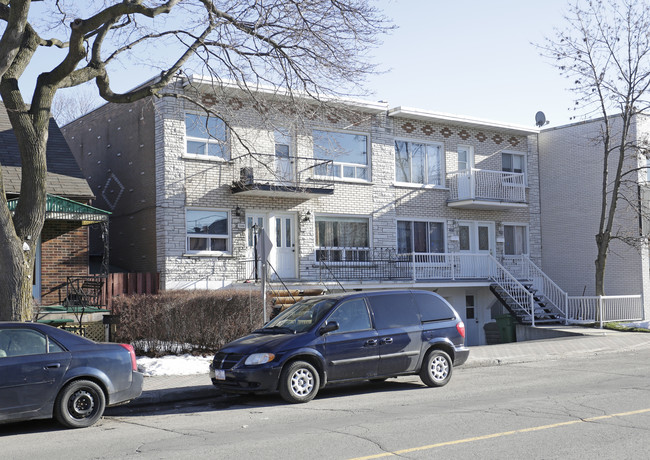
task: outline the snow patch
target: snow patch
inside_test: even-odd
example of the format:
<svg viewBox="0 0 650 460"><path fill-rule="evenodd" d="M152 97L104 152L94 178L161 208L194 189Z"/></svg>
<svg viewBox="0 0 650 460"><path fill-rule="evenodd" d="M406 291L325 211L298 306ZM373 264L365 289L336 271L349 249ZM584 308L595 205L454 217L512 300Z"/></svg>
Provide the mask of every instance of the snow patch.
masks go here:
<svg viewBox="0 0 650 460"><path fill-rule="evenodd" d="M138 370L146 376L181 375L208 374L209 370L209 365L213 357L207 357L193 356L189 354L178 356L173 355L157 358L141 357L137 358Z"/></svg>

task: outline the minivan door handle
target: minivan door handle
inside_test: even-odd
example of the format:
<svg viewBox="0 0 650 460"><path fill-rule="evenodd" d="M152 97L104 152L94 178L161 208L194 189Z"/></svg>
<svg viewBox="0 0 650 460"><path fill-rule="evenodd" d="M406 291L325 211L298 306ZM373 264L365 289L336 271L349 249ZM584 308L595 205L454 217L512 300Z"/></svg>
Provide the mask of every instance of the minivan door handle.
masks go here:
<svg viewBox="0 0 650 460"><path fill-rule="evenodd" d="M368 339L364 344L364 346L376 346L378 343L377 339Z"/></svg>
<svg viewBox="0 0 650 460"><path fill-rule="evenodd" d="M387 337L389 338L385 338L380 341L380 344L392 344L393 342L393 338L391 337Z"/></svg>
<svg viewBox="0 0 650 460"><path fill-rule="evenodd" d="M52 363L50 364L46 364L48 365L44 366L45 370L50 369L57 369L61 367L60 363Z"/></svg>

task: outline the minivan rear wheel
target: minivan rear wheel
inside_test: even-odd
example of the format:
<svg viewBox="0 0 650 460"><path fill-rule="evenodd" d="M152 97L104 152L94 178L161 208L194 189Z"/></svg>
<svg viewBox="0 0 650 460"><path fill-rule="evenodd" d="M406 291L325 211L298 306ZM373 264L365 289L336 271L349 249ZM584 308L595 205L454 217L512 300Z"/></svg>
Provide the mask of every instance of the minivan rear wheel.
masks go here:
<svg viewBox="0 0 650 460"><path fill-rule="evenodd" d="M441 350L434 349L428 351L424 359L420 372L420 377L423 383L430 387L440 387L446 385L451 378L453 367L451 359L447 353Z"/></svg>
<svg viewBox="0 0 650 460"><path fill-rule="evenodd" d="M290 403L304 403L313 399L319 390L320 382L319 374L311 364L303 361L295 361L283 369L281 375L279 388L281 397L286 401Z"/></svg>

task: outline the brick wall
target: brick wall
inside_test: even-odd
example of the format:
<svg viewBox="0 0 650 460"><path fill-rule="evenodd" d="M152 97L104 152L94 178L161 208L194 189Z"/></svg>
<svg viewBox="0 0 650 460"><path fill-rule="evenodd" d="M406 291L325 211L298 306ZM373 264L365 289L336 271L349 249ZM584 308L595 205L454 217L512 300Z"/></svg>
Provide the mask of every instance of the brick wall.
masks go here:
<svg viewBox="0 0 650 460"><path fill-rule="evenodd" d="M88 275L88 228L81 226L79 222L63 221L46 221L41 237L41 291L42 295L41 304L47 305L60 303L66 294L65 285L68 276Z"/></svg>

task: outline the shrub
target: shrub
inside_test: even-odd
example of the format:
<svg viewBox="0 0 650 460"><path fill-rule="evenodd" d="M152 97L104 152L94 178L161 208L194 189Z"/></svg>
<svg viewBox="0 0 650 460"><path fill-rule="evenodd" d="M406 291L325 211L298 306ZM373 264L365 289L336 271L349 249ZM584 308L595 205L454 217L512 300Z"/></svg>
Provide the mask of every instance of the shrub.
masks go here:
<svg viewBox="0 0 650 460"><path fill-rule="evenodd" d="M120 321L116 328L116 340L132 343L138 354L154 356L179 353L213 353L225 344L262 326L263 308L259 293L240 290L210 290L208 291L165 291L155 295L138 295L116 298L113 303L115 312L120 315Z"/></svg>

